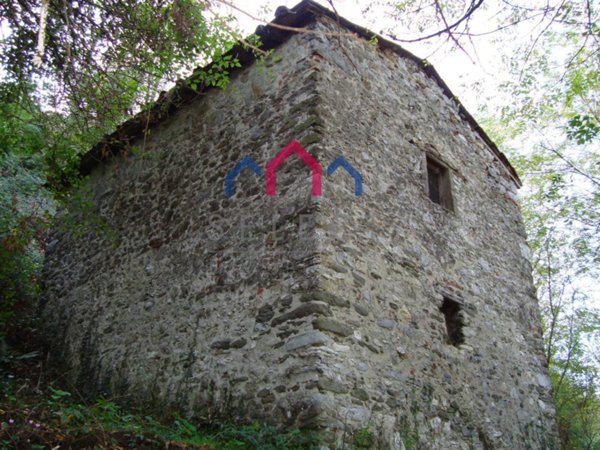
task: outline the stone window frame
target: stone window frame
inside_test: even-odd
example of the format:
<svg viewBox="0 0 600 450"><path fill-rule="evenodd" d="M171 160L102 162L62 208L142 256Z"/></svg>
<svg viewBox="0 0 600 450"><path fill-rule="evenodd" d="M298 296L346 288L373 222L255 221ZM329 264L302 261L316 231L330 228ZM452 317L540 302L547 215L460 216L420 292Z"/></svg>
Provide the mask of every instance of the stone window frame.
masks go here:
<svg viewBox="0 0 600 450"><path fill-rule="evenodd" d="M454 211L454 202L452 192L452 170L449 165L445 163L436 155L430 152L423 152L422 162L423 172L423 183L424 193L431 202L441 206L448 211ZM434 171L437 171L439 176L438 183L439 201L435 201L430 194L430 172Z"/></svg>

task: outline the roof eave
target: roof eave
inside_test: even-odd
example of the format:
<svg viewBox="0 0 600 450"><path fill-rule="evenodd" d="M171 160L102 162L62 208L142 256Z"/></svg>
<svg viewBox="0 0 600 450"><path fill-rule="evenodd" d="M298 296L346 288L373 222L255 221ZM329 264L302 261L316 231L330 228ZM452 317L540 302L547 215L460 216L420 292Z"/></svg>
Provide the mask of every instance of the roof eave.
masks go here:
<svg viewBox="0 0 600 450"><path fill-rule="evenodd" d="M375 36L379 47L389 49L403 57L411 60L439 85L445 95L456 104L459 114L483 140L493 153L506 168L517 187L521 187L522 183L516 171L505 156L452 92L431 64L416 56L395 43L386 39L379 35L340 16L312 0L303 0L290 10L281 14L269 24L257 27L256 34L260 37L262 44L261 49L267 51L275 49L297 31L276 27L302 28L321 15L329 17L352 32L368 40ZM105 158L119 154L153 127L172 116L182 107L193 102L214 87L210 86L200 86L195 90L190 88L186 81L181 80L168 93L161 95L153 105L122 124L112 133L106 136L81 158L80 171L82 175L88 175L97 164ZM240 62L241 67L230 71L230 75L243 70L257 59L253 51L240 42L227 53ZM190 78L194 77L197 73L211 68L212 63L203 68L197 68Z"/></svg>

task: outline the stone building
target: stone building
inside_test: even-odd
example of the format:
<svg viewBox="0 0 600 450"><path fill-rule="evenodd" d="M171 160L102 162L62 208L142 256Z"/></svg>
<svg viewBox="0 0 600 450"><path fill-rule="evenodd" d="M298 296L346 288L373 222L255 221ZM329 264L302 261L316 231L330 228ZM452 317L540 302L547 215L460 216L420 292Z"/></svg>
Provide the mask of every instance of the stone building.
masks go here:
<svg viewBox="0 0 600 450"><path fill-rule="evenodd" d="M194 413L199 417L263 421L286 427L317 430L329 444L349 443L352 430L366 427L378 437L378 448L485 449L555 449L554 409L543 354L539 315L522 221L516 198L520 180L508 161L426 61L307 0L290 10L280 10L274 24L310 29L299 33L269 25L256 30L270 56L262 61L240 46L231 50L243 67L233 70L229 87L193 90L182 82L158 101L155 107L122 125L81 160L98 216L108 225L115 240L100 231L82 236L58 232L48 252L43 312L52 358L63 365L68 378L86 392L128 396L133 402Z"/></svg>

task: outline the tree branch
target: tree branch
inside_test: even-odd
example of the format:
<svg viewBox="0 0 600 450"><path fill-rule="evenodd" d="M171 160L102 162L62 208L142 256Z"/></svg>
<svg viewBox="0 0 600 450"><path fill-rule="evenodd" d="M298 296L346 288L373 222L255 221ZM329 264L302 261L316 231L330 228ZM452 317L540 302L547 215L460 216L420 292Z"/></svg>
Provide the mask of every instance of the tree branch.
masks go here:
<svg viewBox="0 0 600 450"><path fill-rule="evenodd" d="M428 35L413 39L401 39L396 36L392 34L388 33L386 35L394 40L399 42L410 43L418 42L430 39L436 37L440 36L453 30L457 27L462 23L470 18L477 9L482 5L484 0L477 0L476 4L474 0L472 1L468 9L462 17L455 22L450 25L448 25L443 29L437 31Z"/></svg>

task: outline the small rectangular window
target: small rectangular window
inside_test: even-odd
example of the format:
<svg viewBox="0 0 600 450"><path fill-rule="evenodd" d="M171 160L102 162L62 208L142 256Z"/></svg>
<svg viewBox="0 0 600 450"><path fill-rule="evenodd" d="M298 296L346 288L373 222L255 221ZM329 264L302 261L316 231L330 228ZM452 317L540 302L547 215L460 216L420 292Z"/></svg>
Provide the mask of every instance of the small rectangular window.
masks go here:
<svg viewBox="0 0 600 450"><path fill-rule="evenodd" d="M434 202L441 205L446 208L452 210L453 205L451 191L450 176L448 168L428 155L426 156L427 173L427 188L429 198Z"/></svg>
<svg viewBox="0 0 600 450"><path fill-rule="evenodd" d="M447 334L446 339L447 343L456 346L458 346L464 342L463 327L463 320L461 314L461 304L444 296L444 298L440 310L443 314L445 319L446 329Z"/></svg>

